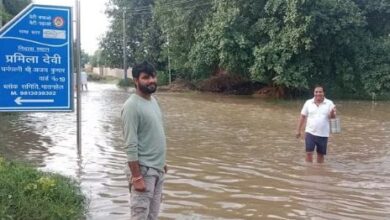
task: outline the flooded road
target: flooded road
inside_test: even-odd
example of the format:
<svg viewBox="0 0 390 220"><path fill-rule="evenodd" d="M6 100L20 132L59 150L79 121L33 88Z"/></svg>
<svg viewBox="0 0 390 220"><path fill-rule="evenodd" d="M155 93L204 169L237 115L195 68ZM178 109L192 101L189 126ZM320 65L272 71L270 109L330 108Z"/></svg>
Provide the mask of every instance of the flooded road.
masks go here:
<svg viewBox="0 0 390 220"><path fill-rule="evenodd" d="M324 164L309 164L304 161L304 140L294 138L299 113L304 101L269 101L248 97L237 97L190 93L168 93L160 92L157 97L165 114L166 132L168 140L168 162L170 169L167 176L160 219L389 219L390 212L390 102L340 101L335 100L341 119L342 133L333 135L329 139L328 153ZM0 115L0 153L7 158L27 161L43 170L57 172L74 178L79 181L89 201L89 211L87 219L129 219L129 194L123 169L126 161L121 133L120 108L130 93L110 84L89 83L89 91L82 94L82 126L83 142L82 151L78 153L76 143L76 113L23 113L17 117Z"/></svg>

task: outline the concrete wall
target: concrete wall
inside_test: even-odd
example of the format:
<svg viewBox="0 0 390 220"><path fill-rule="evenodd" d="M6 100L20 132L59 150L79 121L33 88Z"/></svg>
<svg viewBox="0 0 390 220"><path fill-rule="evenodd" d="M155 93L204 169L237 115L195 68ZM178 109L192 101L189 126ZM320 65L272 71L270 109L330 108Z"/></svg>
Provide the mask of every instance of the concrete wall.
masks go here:
<svg viewBox="0 0 390 220"><path fill-rule="evenodd" d="M92 70L93 73L103 76L112 76L118 78L123 78L124 74L124 73L123 69L114 68L102 67L93 67ZM132 69L130 67L127 71L127 76L128 78L132 78L132 74L131 73Z"/></svg>

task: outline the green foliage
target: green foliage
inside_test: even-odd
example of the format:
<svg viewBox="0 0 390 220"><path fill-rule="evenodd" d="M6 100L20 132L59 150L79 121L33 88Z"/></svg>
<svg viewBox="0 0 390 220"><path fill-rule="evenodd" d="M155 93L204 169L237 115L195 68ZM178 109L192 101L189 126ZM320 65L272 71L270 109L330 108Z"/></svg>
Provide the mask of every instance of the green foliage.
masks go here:
<svg viewBox="0 0 390 220"><path fill-rule="evenodd" d="M123 67L123 36L126 35L126 60L128 65L131 66L134 64L143 60L148 60L156 66L158 66L158 59L160 51L160 44L161 44L159 27L152 18L154 0L113 0L109 2L109 7L106 12L113 20L110 27L112 31L107 32L106 34L100 42L100 45L102 49L101 58L105 60L105 64L110 66L119 68ZM123 20L125 20L125 30L123 30Z"/></svg>
<svg viewBox="0 0 390 220"><path fill-rule="evenodd" d="M108 32L103 38L100 42L100 48L102 48L100 55L101 60L103 60L104 64L113 68L122 68L123 66L123 56L122 37L123 35L121 31L120 33L121 28L119 27L118 26L118 22L113 22L112 26L111 24L111 29L116 31L114 31Z"/></svg>
<svg viewBox="0 0 390 220"><path fill-rule="evenodd" d="M105 75L105 76L93 73L88 73L88 81L92 81L104 83L114 83L119 79L113 76L111 76Z"/></svg>
<svg viewBox="0 0 390 220"><path fill-rule="evenodd" d="M253 78L267 83L290 88L308 88L314 84L321 83L327 85L337 84L337 82L346 86L345 81L347 82L354 78L354 71L358 69L355 63L358 43L361 39L361 35L359 32L364 25L364 21L361 16L357 7L350 1L327 0L309 1L300 0L288 1L273 0L267 2L266 8L267 16L259 21L258 25L268 34L269 41L263 45L259 45L255 50L255 62L251 69Z"/></svg>
<svg viewBox="0 0 390 220"><path fill-rule="evenodd" d="M28 5L31 3L31 0L2 0L2 2L3 3L2 8L0 3L0 13L2 24L0 22L0 26L4 25L6 23L10 20L21 11Z"/></svg>
<svg viewBox="0 0 390 220"><path fill-rule="evenodd" d="M188 0L184 1L180 0L111 0L108 15L113 18L112 29L101 42L103 46L102 59L113 67L120 67L122 62L121 9L126 8L128 25L125 32L128 36L127 48L129 65L142 60L148 60L155 64L158 69L166 72L170 70L179 78L196 81L223 73L257 81L287 91L303 91L319 83L324 84L328 89L327 95L353 94L362 97L366 97L372 94L384 94L388 90L389 64L390 1L376 0L318 0L314 1L300 0Z"/></svg>
<svg viewBox="0 0 390 220"><path fill-rule="evenodd" d="M0 215L1 219L29 219L33 220L44 219L79 219L83 218L85 211L86 201L77 183L70 179L56 174L44 173L36 170L27 166L6 161L0 156L0 181L1 185L0 190Z"/></svg>
<svg viewBox="0 0 390 220"><path fill-rule="evenodd" d="M119 80L118 84L116 84L120 87L133 87L134 85L133 79L127 78L128 79L123 79Z"/></svg>
<svg viewBox="0 0 390 220"><path fill-rule="evenodd" d="M375 38L380 37L387 36L390 32L390 1L386 0L353 0L357 6L361 9L367 23L366 27L369 31Z"/></svg>
<svg viewBox="0 0 390 220"><path fill-rule="evenodd" d="M2 7L0 3L0 27L1 27L10 20L11 20L12 16L8 13L7 12L3 6Z"/></svg>
<svg viewBox="0 0 390 220"><path fill-rule="evenodd" d="M92 56L90 56L89 63L94 67L98 67L104 65L104 63L101 57L101 55L102 51L100 50L96 50Z"/></svg>
<svg viewBox="0 0 390 220"><path fill-rule="evenodd" d="M82 68L86 66L84 65L90 62L90 57L88 53L87 53L83 50L81 50L81 66Z"/></svg>
<svg viewBox="0 0 390 220"><path fill-rule="evenodd" d="M171 61L171 68L175 70L178 78L187 79L192 79L195 74L191 74L193 60L190 55L191 49L196 46L196 35L202 28L207 18L211 15L212 9L212 0L190 1L166 0L156 0L155 14L155 18L160 26L163 34L163 38L165 43L161 45L162 52L160 59L167 64L168 62L168 56Z"/></svg>
<svg viewBox="0 0 390 220"><path fill-rule="evenodd" d="M0 112L0 116L2 117L9 116L17 116L21 114L20 112Z"/></svg>
<svg viewBox="0 0 390 220"><path fill-rule="evenodd" d="M158 71L157 77L157 81L159 86L164 85L168 85L169 83L169 72L167 71Z"/></svg>
<svg viewBox="0 0 390 220"><path fill-rule="evenodd" d="M100 81L105 80L105 77L97 74L88 74L88 81Z"/></svg>
<svg viewBox="0 0 390 220"><path fill-rule="evenodd" d="M371 51L370 55L364 62L366 67L362 75L362 79L364 86L365 91L372 95L382 95L390 91L390 58L389 54L390 48L390 37L385 37L376 40L370 43L370 47L369 51Z"/></svg>
<svg viewBox="0 0 390 220"><path fill-rule="evenodd" d="M81 68L84 68L86 64L90 62L90 58L89 54L85 52L85 51L81 49L80 54L80 62ZM76 54L77 48L77 44L75 41L73 44L73 69L76 70L77 65L76 60L77 62L77 52Z"/></svg>
<svg viewBox="0 0 390 220"><path fill-rule="evenodd" d="M14 16L24 9L25 7L31 3L31 0L3 0L3 4L6 11L10 14Z"/></svg>
<svg viewBox="0 0 390 220"><path fill-rule="evenodd" d="M308 88L308 83L305 76L312 68L312 64L307 56L307 52L311 47L311 40L308 35L311 18L304 14L304 1L295 0L291 1L270 0L265 6L265 13L264 17L259 19L256 25L258 29L267 34L268 41L263 44L259 44L254 51L255 61L251 68L252 78L259 81L272 85L296 88Z"/></svg>

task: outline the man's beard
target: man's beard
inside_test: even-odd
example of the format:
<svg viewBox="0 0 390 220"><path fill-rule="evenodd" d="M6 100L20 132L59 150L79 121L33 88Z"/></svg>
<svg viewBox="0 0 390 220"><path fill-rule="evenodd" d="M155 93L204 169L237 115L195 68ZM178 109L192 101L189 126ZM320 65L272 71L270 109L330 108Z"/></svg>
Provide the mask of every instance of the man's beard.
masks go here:
<svg viewBox="0 0 390 220"><path fill-rule="evenodd" d="M157 88L157 84L156 83L152 83L148 85L138 84L140 85L138 85L141 92L145 94L151 94L155 92Z"/></svg>

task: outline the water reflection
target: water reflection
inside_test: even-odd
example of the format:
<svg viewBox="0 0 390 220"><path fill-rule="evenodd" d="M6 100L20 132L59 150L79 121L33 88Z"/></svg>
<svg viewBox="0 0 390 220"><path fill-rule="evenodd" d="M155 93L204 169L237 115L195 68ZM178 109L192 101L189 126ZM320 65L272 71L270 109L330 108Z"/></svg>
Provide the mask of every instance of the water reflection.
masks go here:
<svg viewBox="0 0 390 220"><path fill-rule="evenodd" d="M325 165L304 163L303 140L294 139L294 133L302 101L268 101L246 97L235 97L190 93L183 94L171 93L158 93L158 98L165 115L169 151L168 158L170 169L165 187L161 219L386 219L390 214L390 145L390 102L373 103L369 102L336 102L342 121L342 133L331 136ZM83 110L82 124L83 146L81 154L77 154L75 113L26 113L18 117L8 116L0 118L0 153L12 159L27 160L44 170L54 171L76 178L81 184L90 201L88 219L129 219L129 196L123 168L126 158L123 152L120 122L120 108L130 93L113 85L90 83L89 91L82 94Z"/></svg>

